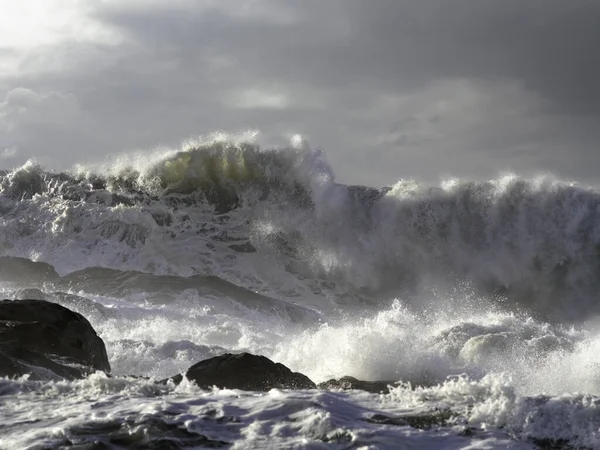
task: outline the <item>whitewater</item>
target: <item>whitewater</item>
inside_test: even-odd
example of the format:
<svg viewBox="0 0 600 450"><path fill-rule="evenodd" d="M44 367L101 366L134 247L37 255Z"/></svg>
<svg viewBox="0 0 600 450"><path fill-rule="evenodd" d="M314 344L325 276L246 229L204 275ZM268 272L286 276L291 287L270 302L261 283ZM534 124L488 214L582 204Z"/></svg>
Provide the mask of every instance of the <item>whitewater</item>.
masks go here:
<svg viewBox="0 0 600 450"><path fill-rule="evenodd" d="M77 381L35 381L28 378L0 379L0 449L202 448L467 449L600 448L600 190L546 176L526 179L510 173L488 181L449 179L434 187L407 180L382 188L338 184L324 153L298 141L286 148L262 149L251 143L219 139L150 154L125 155L105 165L78 165L68 172L56 172L32 162L0 173L0 298L49 300L84 315L105 342L112 370L111 377L99 372ZM156 384L160 380L183 372L197 361L223 354L241 352L263 355L319 382L344 376L389 381L390 389L378 394L357 390L272 390L265 393L226 389L201 390L191 382Z"/></svg>

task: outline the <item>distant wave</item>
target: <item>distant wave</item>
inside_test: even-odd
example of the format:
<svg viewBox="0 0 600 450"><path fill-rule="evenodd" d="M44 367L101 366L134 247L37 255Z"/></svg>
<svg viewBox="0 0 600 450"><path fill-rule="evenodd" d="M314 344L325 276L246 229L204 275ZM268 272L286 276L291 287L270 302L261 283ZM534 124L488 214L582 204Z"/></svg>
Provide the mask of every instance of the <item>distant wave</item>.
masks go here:
<svg viewBox="0 0 600 450"><path fill-rule="evenodd" d="M525 179L510 174L487 182L451 180L438 187L428 187L404 180L391 187L374 188L339 185L322 152L306 148L263 150L254 145L219 142L168 154L142 169L122 165L107 172L89 168L67 173L52 173L33 163L0 175L0 255L25 257L48 262L65 261L66 245L72 262L66 272L92 266L178 275L211 274L220 270L252 290L284 287L280 274L284 272L309 291L333 286L338 294L346 291L368 298L408 295L426 285L451 285L467 282L484 295L501 298L504 304L527 308L544 315L576 319L600 312L600 192L549 178ZM280 275L258 273L256 258L272 258Z"/></svg>

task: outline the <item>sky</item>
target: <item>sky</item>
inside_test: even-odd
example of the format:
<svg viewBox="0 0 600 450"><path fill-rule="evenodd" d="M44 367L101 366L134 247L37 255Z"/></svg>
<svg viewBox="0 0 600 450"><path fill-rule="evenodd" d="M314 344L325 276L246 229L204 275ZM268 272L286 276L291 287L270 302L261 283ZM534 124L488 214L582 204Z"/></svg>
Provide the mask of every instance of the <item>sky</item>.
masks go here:
<svg viewBox="0 0 600 450"><path fill-rule="evenodd" d="M593 0L43 0L0 0L0 167L10 169L32 158L51 169L65 170L77 163L101 162L121 153L179 147L183 141L217 132L236 134L258 130L258 142L266 147L283 145L298 133L313 147L323 149L340 182L375 186L388 185L400 179L415 179L434 183L448 177L486 179L510 170L527 177L548 172L564 179L599 185L600 145L600 1Z"/></svg>

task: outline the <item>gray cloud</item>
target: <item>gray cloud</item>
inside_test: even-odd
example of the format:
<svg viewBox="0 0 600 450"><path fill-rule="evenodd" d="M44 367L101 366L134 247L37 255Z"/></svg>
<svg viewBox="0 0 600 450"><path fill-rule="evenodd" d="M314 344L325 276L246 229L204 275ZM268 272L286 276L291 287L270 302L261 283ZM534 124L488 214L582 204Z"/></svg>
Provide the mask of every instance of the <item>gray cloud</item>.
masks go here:
<svg viewBox="0 0 600 450"><path fill-rule="evenodd" d="M476 77L486 79L505 77L521 81L528 88L557 103L557 110L600 113L600 88L596 82L600 74L600 60L595 56L597 44L600 40L600 4L594 1L528 0L483 1L463 0L448 2L434 0L426 2L401 2L387 1L378 8L369 8L367 2L357 2L356 18L358 23L363 25L363 32L357 40L365 42L365 53L373 54L376 48L383 48L391 57L389 70L396 69L417 77Z"/></svg>
<svg viewBox="0 0 600 450"><path fill-rule="evenodd" d="M46 154L55 166L65 167L74 160L97 160L106 152L176 144L190 136L218 130L237 131L253 127L262 131L266 142L280 143L283 135L302 133L312 144L324 148L341 181L388 185L401 177L433 179L442 174L483 178L511 168L525 174L547 171L595 183L595 169L600 163L600 84L600 63L593 50L600 37L600 2L581 0L458 0L454 1L344 0L288 2L256 0L242 4L232 1L155 1L143 3L131 0L122 2L90 1L84 12L86 20L103 31L102 38L78 41L71 38L29 51L16 72L0 78L0 149L12 149L3 160L17 162L34 155ZM20 115L14 112L14 95L29 91L38 103L30 103Z"/></svg>

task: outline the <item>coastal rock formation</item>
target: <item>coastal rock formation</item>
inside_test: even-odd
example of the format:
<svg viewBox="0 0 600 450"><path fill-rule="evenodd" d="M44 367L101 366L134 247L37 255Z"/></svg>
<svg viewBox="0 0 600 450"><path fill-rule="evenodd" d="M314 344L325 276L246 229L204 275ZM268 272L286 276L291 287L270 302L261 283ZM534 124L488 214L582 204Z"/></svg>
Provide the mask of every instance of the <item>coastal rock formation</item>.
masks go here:
<svg viewBox="0 0 600 450"><path fill-rule="evenodd" d="M353 390L361 390L373 393L389 393L389 386L395 384L395 381L362 381L350 376L345 376L339 379L331 379L318 385L319 389L332 390L330 389Z"/></svg>
<svg viewBox="0 0 600 450"><path fill-rule="evenodd" d="M248 353L234 354L226 354L204 360L190 367L186 373L186 377L202 388L209 389L214 386L225 388L255 391L267 391L274 388L283 389L316 389L316 385L307 377L301 373L293 372L282 364L274 362L263 356L252 355ZM183 376L179 375L172 378L176 383L181 381Z"/></svg>
<svg viewBox="0 0 600 450"><path fill-rule="evenodd" d="M82 315L57 304L41 300L1 300L0 305L0 376L12 377L30 374L31 379L53 379L60 378L71 379L80 378L97 370L110 372L110 367L104 343L87 320Z"/></svg>

